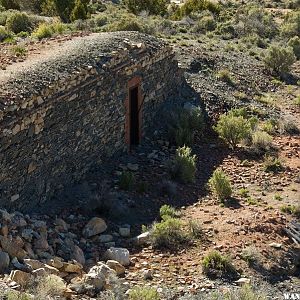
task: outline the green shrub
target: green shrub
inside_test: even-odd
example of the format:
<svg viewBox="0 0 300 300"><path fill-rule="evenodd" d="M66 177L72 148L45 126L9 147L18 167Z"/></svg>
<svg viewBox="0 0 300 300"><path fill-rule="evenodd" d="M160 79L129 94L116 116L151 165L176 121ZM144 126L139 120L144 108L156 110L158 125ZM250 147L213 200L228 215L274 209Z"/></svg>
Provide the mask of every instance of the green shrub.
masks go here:
<svg viewBox="0 0 300 300"><path fill-rule="evenodd" d="M265 65L276 73L280 75L287 73L288 73L292 65L296 60L296 58L292 47L283 47L275 45L271 45L267 50L264 58L263 58Z"/></svg>
<svg viewBox="0 0 300 300"><path fill-rule="evenodd" d="M0 42L1 42L10 37L11 37L11 34L4 28L6 27L0 26Z"/></svg>
<svg viewBox="0 0 300 300"><path fill-rule="evenodd" d="M177 146L183 146L185 145L190 146L193 144L195 133L202 134L205 127L205 123L204 116L200 107L195 108L190 111L185 109L176 111L172 113L170 119L168 123L169 129L169 135L172 142L175 141Z"/></svg>
<svg viewBox="0 0 300 300"><path fill-rule="evenodd" d="M270 136L267 132L261 131L257 131L252 134L252 147L254 151L258 153L265 152L269 151L272 147L272 136Z"/></svg>
<svg viewBox="0 0 300 300"><path fill-rule="evenodd" d="M27 51L27 49L23 46L17 45L13 47L12 46L12 51L17 57L21 57L26 55Z"/></svg>
<svg viewBox="0 0 300 300"><path fill-rule="evenodd" d="M295 11L290 13L285 17L285 19L283 23L282 22L281 30L281 34L283 38L291 38L295 36L299 36L300 34L300 13L299 11Z"/></svg>
<svg viewBox="0 0 300 300"><path fill-rule="evenodd" d="M176 218L180 216L179 212L178 211L177 212L175 208L168 205L163 205L160 209L160 215L161 219L166 220L168 218Z"/></svg>
<svg viewBox="0 0 300 300"><path fill-rule="evenodd" d="M167 7L168 1L166 0L146 0L142 1L138 0L124 0L125 4L132 13L137 14L143 11L146 11L150 13L148 14L159 15L164 15L167 11Z"/></svg>
<svg viewBox="0 0 300 300"><path fill-rule="evenodd" d="M66 289L66 284L65 284L63 279L56 275L51 274L47 276L40 279L36 288L35 295L36 293L36 299L51 299L58 297L62 297L65 289Z"/></svg>
<svg viewBox="0 0 300 300"><path fill-rule="evenodd" d="M14 9L19 10L20 8L19 2L16 0L0 0L0 5L4 7L6 9Z"/></svg>
<svg viewBox="0 0 300 300"><path fill-rule="evenodd" d="M219 200L223 201L231 197L232 193L232 189L231 185L230 180L226 175L221 169L216 169L213 174L211 178L209 180L209 186L212 191L219 199Z"/></svg>
<svg viewBox="0 0 300 300"><path fill-rule="evenodd" d="M249 197L249 190L245 188L241 188L239 191L239 193L242 198L245 198Z"/></svg>
<svg viewBox="0 0 300 300"><path fill-rule="evenodd" d="M293 48L294 53L297 59L299 60L300 58L300 38L297 36L295 36L288 41L288 46L292 48Z"/></svg>
<svg viewBox="0 0 300 300"><path fill-rule="evenodd" d="M251 286L246 284L247 285L243 285L240 289L232 289L225 295L227 300L267 300L268 298L266 294L262 291L258 291L254 290Z"/></svg>
<svg viewBox="0 0 300 300"><path fill-rule="evenodd" d="M275 173L279 172L283 170L283 166L281 162L278 158L266 155L264 159L264 171L266 172L270 172Z"/></svg>
<svg viewBox="0 0 300 300"><path fill-rule="evenodd" d="M219 4L215 2L207 0L186 0L182 6L178 6L174 13L173 18L179 20L186 16L189 16L194 13L201 12L206 10L209 11L214 14L219 14L221 9Z"/></svg>
<svg viewBox="0 0 300 300"><path fill-rule="evenodd" d="M13 290L9 290L4 292L4 295L0 295L5 297L2 299L9 300L31 300L32 298L32 296L24 292L21 292Z"/></svg>
<svg viewBox="0 0 300 300"><path fill-rule="evenodd" d="M259 253L257 248L253 246L250 246L243 249L241 254L241 258L245 261L250 265L252 265L259 262L260 258Z"/></svg>
<svg viewBox="0 0 300 300"><path fill-rule="evenodd" d="M171 164L171 175L175 178L179 180L184 183L191 183L195 180L196 166L196 155L192 155L191 152L191 148L190 148L186 146L182 146L184 147L179 147L176 151L175 157Z"/></svg>
<svg viewBox="0 0 300 300"><path fill-rule="evenodd" d="M296 123L292 120L283 120L280 124L281 129L280 127L281 132L284 132L292 135L295 134L299 134L300 131Z"/></svg>
<svg viewBox="0 0 300 300"><path fill-rule="evenodd" d="M231 85L234 85L234 81L230 73L227 69L223 69L219 71L216 76L219 80L223 81Z"/></svg>
<svg viewBox="0 0 300 300"><path fill-rule="evenodd" d="M73 21L80 19L80 20L84 20L88 18L88 13L87 4L84 3L80 0L75 0L75 4L70 15L70 20Z"/></svg>
<svg viewBox="0 0 300 300"><path fill-rule="evenodd" d="M130 190L132 189L135 182L135 178L134 173L133 173L129 171L125 171L123 172L122 173L119 181L119 185L121 189L126 190Z"/></svg>
<svg viewBox="0 0 300 300"><path fill-rule="evenodd" d="M197 23L194 28L194 31L198 32L202 32L213 31L216 27L216 22L213 16L211 15L207 16L205 16L200 19Z"/></svg>
<svg viewBox="0 0 300 300"><path fill-rule="evenodd" d="M222 114L217 124L214 128L221 138L227 143L228 143L231 148L236 148L237 144L241 142L241 141L249 136L251 132L251 125L249 121L241 116L236 117L229 112L228 114Z"/></svg>
<svg viewBox="0 0 300 300"><path fill-rule="evenodd" d="M8 30L13 32L17 34L23 31L30 31L31 29L31 23L29 17L26 13L18 12L9 16L6 21L6 27Z"/></svg>
<svg viewBox="0 0 300 300"><path fill-rule="evenodd" d="M236 271L234 267L230 261L228 257L222 255L220 252L216 251L212 251L206 255L203 259L202 263L203 269L204 274L205 274L210 277L220 277L228 275L231 273L236 273Z"/></svg>
<svg viewBox="0 0 300 300"><path fill-rule="evenodd" d="M32 35L40 40L44 38L49 38L54 34L53 29L51 25L46 23L41 23L32 34Z"/></svg>
<svg viewBox="0 0 300 300"><path fill-rule="evenodd" d="M176 248L182 244L188 241L188 236L184 230L184 226L183 222L176 218L168 217L160 222L153 225L150 231L150 239L153 246L157 248L170 248L168 249Z"/></svg>
<svg viewBox="0 0 300 300"><path fill-rule="evenodd" d="M155 288L149 287L134 287L134 288L130 290L128 294L129 298L129 300L160 300L160 297L158 293Z"/></svg>
<svg viewBox="0 0 300 300"><path fill-rule="evenodd" d="M287 213L293 215L298 218L300 218L300 205L294 206L296 205L284 205L280 208L282 212Z"/></svg>
<svg viewBox="0 0 300 300"><path fill-rule="evenodd" d="M98 27L101 27L107 24L108 23L108 19L107 16L101 15L99 15L95 17L95 22Z"/></svg>
<svg viewBox="0 0 300 300"><path fill-rule="evenodd" d="M143 24L140 21L137 17L134 17L130 15L129 15L126 17L122 18L118 21L113 23L108 27L108 31L132 31L143 32L144 30Z"/></svg>

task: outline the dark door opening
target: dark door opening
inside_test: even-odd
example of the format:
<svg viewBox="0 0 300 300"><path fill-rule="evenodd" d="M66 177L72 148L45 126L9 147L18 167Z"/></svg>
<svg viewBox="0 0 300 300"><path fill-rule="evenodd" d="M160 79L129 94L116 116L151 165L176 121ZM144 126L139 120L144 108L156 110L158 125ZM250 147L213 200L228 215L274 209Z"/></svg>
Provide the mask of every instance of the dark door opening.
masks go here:
<svg viewBox="0 0 300 300"><path fill-rule="evenodd" d="M130 117L130 145L134 146L139 144L139 139L140 134L139 129L139 103L138 99L139 95L139 87L135 87L129 90L129 97Z"/></svg>

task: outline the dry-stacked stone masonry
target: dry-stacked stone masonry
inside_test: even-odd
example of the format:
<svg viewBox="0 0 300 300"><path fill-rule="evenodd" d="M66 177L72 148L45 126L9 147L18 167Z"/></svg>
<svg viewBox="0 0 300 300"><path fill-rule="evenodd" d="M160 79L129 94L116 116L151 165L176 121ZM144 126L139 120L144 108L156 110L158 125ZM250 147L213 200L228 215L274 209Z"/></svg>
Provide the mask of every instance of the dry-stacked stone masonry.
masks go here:
<svg viewBox="0 0 300 300"><path fill-rule="evenodd" d="M132 32L96 34L66 42L56 49L33 58L30 64L23 62L0 72L0 205L7 207L21 208L35 205L48 199L58 190L81 179L93 164L101 163L103 158L129 149L142 142L144 136L154 127L153 120L165 104L175 99L182 77L172 51L165 43L150 36Z"/></svg>

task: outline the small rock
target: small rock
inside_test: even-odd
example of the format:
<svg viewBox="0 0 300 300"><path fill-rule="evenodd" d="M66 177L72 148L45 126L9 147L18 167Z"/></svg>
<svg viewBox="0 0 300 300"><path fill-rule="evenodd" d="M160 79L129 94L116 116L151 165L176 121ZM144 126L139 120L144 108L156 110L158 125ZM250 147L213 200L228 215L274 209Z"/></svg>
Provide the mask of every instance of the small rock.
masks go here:
<svg viewBox="0 0 300 300"><path fill-rule="evenodd" d="M83 230L83 235L87 238L94 236L103 232L106 231L107 227L106 223L102 218L94 217L88 222Z"/></svg>
<svg viewBox="0 0 300 300"><path fill-rule="evenodd" d="M129 251L125 248L120 248L110 247L105 253L104 257L108 259L106 260L114 260L118 262L124 266L128 266L130 264Z"/></svg>
<svg viewBox="0 0 300 300"><path fill-rule="evenodd" d="M10 259L8 253L1 251L0 252L0 274L2 274L6 271L9 266L10 262Z"/></svg>
<svg viewBox="0 0 300 300"><path fill-rule="evenodd" d="M107 243L113 241L113 236L111 235L100 235L99 238L99 242L103 243Z"/></svg>
<svg viewBox="0 0 300 300"><path fill-rule="evenodd" d="M148 243L149 241L150 236L150 232L148 231L146 232L145 232L141 234L134 238L134 242L138 245L143 245Z"/></svg>
<svg viewBox="0 0 300 300"><path fill-rule="evenodd" d="M49 260L47 263L49 265L55 268L60 269L64 267L64 261L63 263L62 258L58 257L54 257L54 258Z"/></svg>
<svg viewBox="0 0 300 300"><path fill-rule="evenodd" d="M130 225L125 225L121 227L119 227L119 232L120 236L125 238L130 237Z"/></svg>
<svg viewBox="0 0 300 300"><path fill-rule="evenodd" d="M279 249L282 247L282 244L273 242L274 243L270 243L269 246L274 248Z"/></svg>
<svg viewBox="0 0 300 300"><path fill-rule="evenodd" d="M143 275L144 279L147 280L152 280L153 279L153 275L151 270L144 270Z"/></svg>
<svg viewBox="0 0 300 300"><path fill-rule="evenodd" d="M127 166L128 170L133 171L137 171L139 168L138 164L134 164L128 163Z"/></svg>
<svg viewBox="0 0 300 300"><path fill-rule="evenodd" d="M44 277L48 275L45 269L44 268L40 268L35 270L32 272L32 274L33 276L38 277Z"/></svg>
<svg viewBox="0 0 300 300"><path fill-rule="evenodd" d="M30 265L26 264L24 264L20 263L16 257L14 257L11 262L11 263L14 267L15 268L22 271L29 273L32 271L32 267Z"/></svg>
<svg viewBox="0 0 300 300"><path fill-rule="evenodd" d="M113 260L109 260L105 263L109 266L108 267L116 271L117 275L123 275L125 272L125 267L121 264L118 262Z"/></svg>
<svg viewBox="0 0 300 300"><path fill-rule="evenodd" d="M238 279L237 281L235 281L237 284L242 286L243 285L250 284L251 280L248 278L242 278Z"/></svg>

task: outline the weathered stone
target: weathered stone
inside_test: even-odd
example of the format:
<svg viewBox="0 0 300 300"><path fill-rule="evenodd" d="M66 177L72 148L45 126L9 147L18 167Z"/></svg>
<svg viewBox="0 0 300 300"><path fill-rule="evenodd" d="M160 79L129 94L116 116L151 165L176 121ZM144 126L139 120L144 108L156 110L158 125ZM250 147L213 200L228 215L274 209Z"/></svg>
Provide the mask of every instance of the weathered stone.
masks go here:
<svg viewBox="0 0 300 300"><path fill-rule="evenodd" d="M32 277L30 273L28 273L18 270L13 270L10 274L9 278L13 281L22 286L23 287L27 286L30 282L32 279Z"/></svg>
<svg viewBox="0 0 300 300"><path fill-rule="evenodd" d="M84 253L81 248L76 245L73 248L72 254L71 255L71 259L73 259L77 261L79 263L84 266L85 264L85 258Z"/></svg>
<svg viewBox="0 0 300 300"><path fill-rule="evenodd" d="M69 273L82 273L83 268L81 264L77 263L63 263L63 266L62 271Z"/></svg>
<svg viewBox="0 0 300 300"><path fill-rule="evenodd" d="M114 260L118 262L124 266L128 266L130 263L129 251L125 248L120 248L110 247L105 253L104 255L107 260Z"/></svg>
<svg viewBox="0 0 300 300"><path fill-rule="evenodd" d="M121 237L126 237L124 238L130 237L130 225L124 225L126 226L119 227L119 233Z"/></svg>
<svg viewBox="0 0 300 300"><path fill-rule="evenodd" d="M62 259L63 258L58 257L54 257L53 259L48 260L47 264L53 267L58 269L62 269L64 267L64 263Z"/></svg>
<svg viewBox="0 0 300 300"><path fill-rule="evenodd" d="M39 268L37 269L36 269L32 271L32 275L36 277L44 277L48 275L48 274L44 268Z"/></svg>
<svg viewBox="0 0 300 300"><path fill-rule="evenodd" d="M84 283L90 285L99 290L101 290L103 287L107 278L109 278L109 276L115 276L116 272L103 263L99 263L98 265L91 268L88 273L83 276L83 279Z"/></svg>
<svg viewBox="0 0 300 300"><path fill-rule="evenodd" d="M100 218L96 217L94 217L87 223L83 230L83 235L88 238L94 236L103 232L106 231L107 227L107 226L104 220Z"/></svg>
<svg viewBox="0 0 300 300"><path fill-rule="evenodd" d="M25 258L27 253L26 252L22 247L23 246L21 242L20 244L20 241L16 239L10 239L6 237L2 236L0 236L1 245L3 250L3 251L8 253L10 257L16 257L21 260Z"/></svg>
<svg viewBox="0 0 300 300"><path fill-rule="evenodd" d="M106 263L110 268L116 271L117 275L123 275L125 272L125 267L123 265L116 261L112 260L108 260Z"/></svg>
<svg viewBox="0 0 300 300"><path fill-rule="evenodd" d="M132 240L138 245L143 245L148 243L150 238L150 232L146 231L148 232L145 232L139 235Z"/></svg>
<svg viewBox="0 0 300 300"><path fill-rule="evenodd" d="M44 267L44 263L40 262L42 261L31 259L24 259L24 263L30 266L32 266L30 267L34 270L39 269Z"/></svg>
<svg viewBox="0 0 300 300"><path fill-rule="evenodd" d="M111 235L100 235L99 238L99 242L104 243L110 242L113 241L113 236Z"/></svg>
<svg viewBox="0 0 300 300"><path fill-rule="evenodd" d="M8 253L1 251L0 252L0 274L2 274L6 271L9 266L10 262L10 259Z"/></svg>

